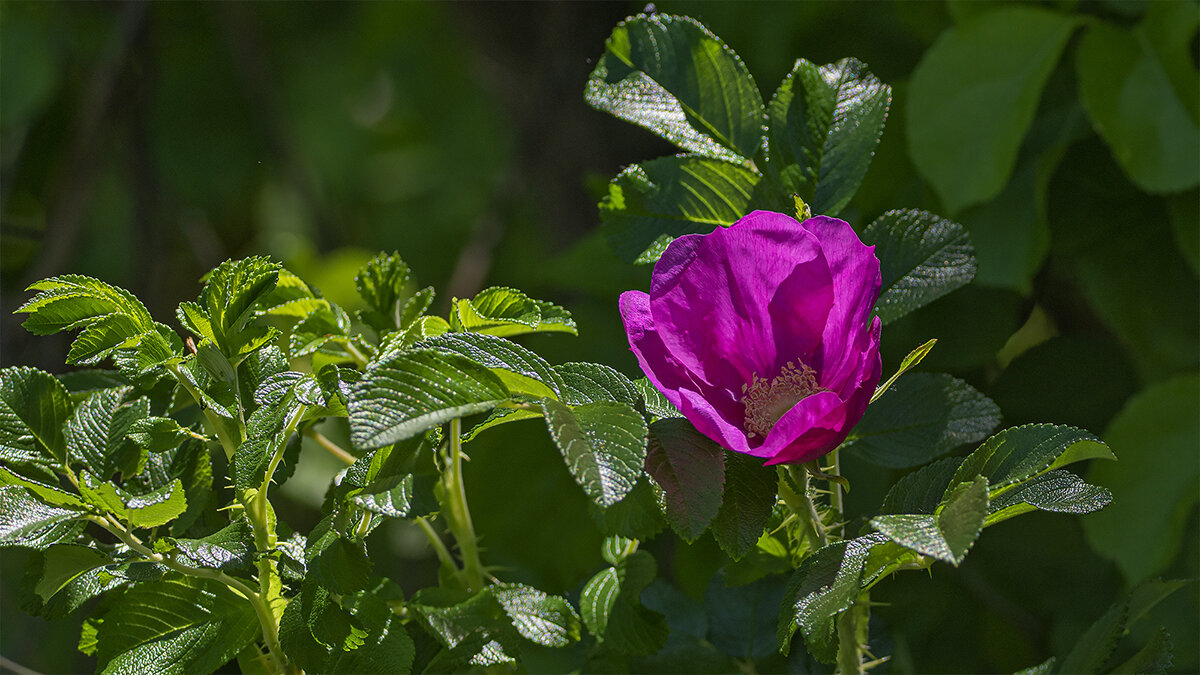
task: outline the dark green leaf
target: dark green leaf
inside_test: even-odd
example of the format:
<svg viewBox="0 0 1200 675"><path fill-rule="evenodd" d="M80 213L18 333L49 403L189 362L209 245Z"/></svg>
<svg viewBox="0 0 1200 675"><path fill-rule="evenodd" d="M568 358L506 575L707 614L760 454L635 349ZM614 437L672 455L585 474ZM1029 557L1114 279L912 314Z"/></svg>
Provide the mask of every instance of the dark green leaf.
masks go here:
<svg viewBox="0 0 1200 675"><path fill-rule="evenodd" d="M801 631L807 648L814 658L825 663L833 663L837 649L836 616L851 606L859 595L863 567L872 548L885 540L877 535L830 544L806 558L790 579L784 593L777 633L778 646L785 655L789 652L793 635L798 627Z"/></svg>
<svg viewBox="0 0 1200 675"><path fill-rule="evenodd" d="M344 594L363 589L368 585L372 564L367 556L364 542L351 540L341 536L334 524L334 516L330 515L320 521L310 534L305 552L306 570L313 580L333 593Z"/></svg>
<svg viewBox="0 0 1200 675"><path fill-rule="evenodd" d="M68 455L72 463L81 463L102 478L108 478L118 470L128 475L137 473L142 459L138 447L126 439L136 422L149 417L149 401L144 397L128 403L123 402L128 389L107 389L93 394L79 404L65 427L65 438L68 444Z"/></svg>
<svg viewBox="0 0 1200 675"><path fill-rule="evenodd" d="M958 457L950 457L939 460L906 475L893 485L886 496L880 510L880 514L933 514L954 477L963 459Z"/></svg>
<svg viewBox="0 0 1200 675"><path fill-rule="evenodd" d="M571 362L552 367L554 372L560 376L564 385L561 391L563 401L571 405L578 405L602 401L616 401L636 408L641 400L638 390L626 376L608 366L601 364L578 362Z"/></svg>
<svg viewBox="0 0 1200 675"><path fill-rule="evenodd" d="M947 490L946 497L960 484L973 481L977 475L988 479L990 495L993 499L1016 486L1057 468L1079 461L1098 458L1116 459L1109 448L1092 434L1072 427L1042 424L1009 428L994 435L964 460Z"/></svg>
<svg viewBox="0 0 1200 675"><path fill-rule="evenodd" d="M654 653L665 643L669 632L664 616L643 606L639 600L641 593L657 574L657 565L651 555L643 551L635 551L614 566L600 572L587 582L581 592L580 604L583 621L590 632L612 649L620 653L637 655Z"/></svg>
<svg viewBox="0 0 1200 675"><path fill-rule="evenodd" d="M725 576L718 573L709 583L704 598L704 605L708 620L708 638L719 650L743 662L759 661L777 650L776 635L780 604L783 597L785 581L781 576L766 577L747 585L733 587L727 586Z"/></svg>
<svg viewBox="0 0 1200 675"><path fill-rule="evenodd" d="M763 107L758 88L744 64L730 48L695 20L685 17L654 14L631 17L617 26L606 43L606 49L589 79L585 97L590 105L650 130L692 152L735 161L754 156L762 142Z"/></svg>
<svg viewBox="0 0 1200 675"><path fill-rule="evenodd" d="M853 196L868 168L881 135L891 98L891 89L867 71L865 64L850 58L820 67L800 58L768 104L768 159L766 171L781 184L785 192L797 194L807 202L815 214L837 215Z"/></svg>
<svg viewBox="0 0 1200 675"><path fill-rule="evenodd" d="M1071 651L1063 660L1060 672L1083 675L1099 673L1112 654L1127 625L1128 609L1126 602L1118 602L1088 628L1075 644Z"/></svg>
<svg viewBox="0 0 1200 675"><path fill-rule="evenodd" d="M580 618L566 600L520 584L498 584L492 587L492 593L521 635L537 644L549 647L564 647L580 639Z"/></svg>
<svg viewBox="0 0 1200 675"><path fill-rule="evenodd" d="M397 354L369 369L352 388L348 406L352 439L356 446L365 449L379 447L407 438L450 420L490 409L509 398L509 394L502 381L486 368L460 356L427 350L420 350Z"/></svg>
<svg viewBox="0 0 1200 675"><path fill-rule="evenodd" d="M645 410L651 415L658 418L682 418L683 416L654 386L648 379L643 377L633 381L634 386L642 397Z"/></svg>
<svg viewBox="0 0 1200 675"><path fill-rule="evenodd" d="M773 467L762 467L762 459L737 453L726 452L725 457L725 484L722 504L712 524L713 535L720 547L735 560L740 559L755 546L766 525L777 497L777 473Z"/></svg>
<svg viewBox="0 0 1200 675"><path fill-rule="evenodd" d="M688 234L707 234L719 226L731 225L750 211L761 175L746 167L712 158L685 155L659 158L627 168L610 183L608 192L599 205L605 235L609 243L622 259L639 264L655 263L674 238Z"/></svg>
<svg viewBox="0 0 1200 675"><path fill-rule="evenodd" d="M250 604L219 583L192 578L172 576L159 581L136 584L127 591L117 604L104 614L96 635L98 670L104 673L154 672L168 674L203 674L212 672L232 658L258 634L258 623Z"/></svg>
<svg viewBox="0 0 1200 675"><path fill-rule="evenodd" d="M1145 18L1134 30L1126 30L1101 21L1090 22L1075 54L1080 96L1098 132L1112 149L1113 155L1137 185L1148 192L1178 192L1200 183L1200 163L1196 162L1195 148L1200 146L1200 112L1197 107L1200 91L1196 79L1193 41L1200 19L1196 6L1189 2L1150 2Z"/></svg>
<svg viewBox="0 0 1200 675"><path fill-rule="evenodd" d="M256 551L252 529L245 519L239 519L211 535L198 539L180 539L172 540L176 555L189 565L225 570L244 568L253 564Z"/></svg>
<svg viewBox="0 0 1200 675"><path fill-rule="evenodd" d="M1160 674L1170 672L1173 662L1173 646L1170 634L1165 627L1160 627L1150 640L1136 653L1124 662L1111 670L1115 673L1153 673Z"/></svg>
<svg viewBox="0 0 1200 675"><path fill-rule="evenodd" d="M66 447L62 428L72 414L72 404L64 386L50 374L30 367L11 367L0 370L0 441L10 460L62 465L66 458Z"/></svg>
<svg viewBox="0 0 1200 675"><path fill-rule="evenodd" d="M929 303L970 282L975 273L974 249L964 229L959 224L920 210L892 210L880 216L862 234L863 243L876 246L875 254L881 262L881 291L875 310L885 324Z"/></svg>
<svg viewBox="0 0 1200 675"><path fill-rule="evenodd" d="M404 476L391 476L376 481L365 487L353 490L347 494L347 498L362 509L390 517L401 518L406 516L410 510L413 497L413 476L409 474Z"/></svg>
<svg viewBox="0 0 1200 675"><path fill-rule="evenodd" d="M607 507L601 507L592 502L588 504L589 512L601 533L610 536L615 535L632 539L650 540L668 525L662 514L657 488L653 487L653 480L643 474L631 491L619 501Z"/></svg>
<svg viewBox="0 0 1200 675"><path fill-rule="evenodd" d="M1077 23L1077 19L1034 6L1009 6L990 11L944 32L924 56L912 74L906 115L907 133L912 159L922 176L931 183L952 215L968 205L983 202L1000 192L1012 171L1021 142L1033 119L1043 89Z"/></svg>
<svg viewBox="0 0 1200 675"><path fill-rule="evenodd" d="M963 381L945 374L915 373L902 378L875 403L871 405L842 449L873 464L894 468L904 468L924 464L961 445L980 441L1000 423L1000 408L984 395Z"/></svg>
<svg viewBox="0 0 1200 675"><path fill-rule="evenodd" d="M130 440L150 452L160 452L176 448L192 436L190 431L180 426L176 420L168 417L145 417L134 422L130 427L127 435Z"/></svg>
<svg viewBox="0 0 1200 675"><path fill-rule="evenodd" d="M560 449L568 469L597 505L607 507L619 501L633 488L641 474L646 452L647 427L642 417L626 404L609 401L602 401L571 407L546 398L541 403L551 437Z"/></svg>
<svg viewBox="0 0 1200 675"><path fill-rule="evenodd" d="M1054 672L1054 668L1057 662L1056 657L1051 657L1039 665L1024 669L1015 672L1014 675L1050 675Z"/></svg>
<svg viewBox="0 0 1200 675"><path fill-rule="evenodd" d="M651 439L648 447L645 469L655 480L663 492L663 511L672 528L686 541L693 542L705 531L716 516L721 506L725 480L725 467L724 452L716 443L697 431L685 419L662 419L650 425Z"/></svg>
<svg viewBox="0 0 1200 675"><path fill-rule="evenodd" d="M1112 494L1107 489L1087 484L1075 475L1063 470L1054 470L1003 494L991 504L987 524L994 524L1029 511L1038 510L1076 514L1089 513L1102 509L1112 501Z"/></svg>
<svg viewBox="0 0 1200 675"><path fill-rule="evenodd" d="M918 514L880 515L870 521L873 527L896 543L920 553L955 565L960 564L983 528L988 511L987 480L979 480L970 483L959 485L934 515Z"/></svg>

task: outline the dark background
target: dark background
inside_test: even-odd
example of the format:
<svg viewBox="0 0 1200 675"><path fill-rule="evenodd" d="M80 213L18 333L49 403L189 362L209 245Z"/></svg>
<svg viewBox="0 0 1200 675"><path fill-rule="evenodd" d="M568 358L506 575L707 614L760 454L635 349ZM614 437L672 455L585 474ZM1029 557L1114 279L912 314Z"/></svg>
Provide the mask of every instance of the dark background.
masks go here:
<svg viewBox="0 0 1200 675"><path fill-rule="evenodd" d="M357 306L352 281L356 269L379 250L397 251L439 295L437 308L488 285L508 285L567 306L577 319L581 337L535 336L525 342L552 362L596 360L637 375L616 311L618 292L647 285L649 270L618 262L598 233L597 198L624 165L675 151L657 137L587 107L581 92L614 24L643 7L633 3L317 4L5 2L0 7L0 362L61 371L69 338L30 336L13 315L34 280L67 272L91 275L133 291L159 320L175 326L174 307L198 293L200 276L225 258L268 253L348 309ZM1063 653L1110 604L1143 577L1200 577L1196 511L1200 457L1196 408L1171 393L1193 391L1200 351L1196 237L1197 191L1153 196L1136 187L1087 123L1054 151L1030 226L1046 237L1045 250L1015 280L987 273L983 242L978 281L884 330L885 371L929 336L941 341L922 367L962 376L1001 404L1007 425L1039 420L1075 424L1105 435L1122 461L1091 477L1111 489L1121 510L1084 517L1035 513L987 530L962 567L899 577L880 586L879 633L890 632L894 672L1012 671ZM860 228L887 208L912 207L946 213L910 161L903 119L908 78L936 38L964 16L963 6L938 2L663 3L658 10L695 16L741 55L767 98L798 56L823 64L854 55L895 90L891 113L874 165L844 217ZM550 592L574 593L599 566L599 531L542 429L513 424L475 443L466 479L487 561ZM77 672L94 666L74 648L81 616L50 622L22 614L18 588L26 553L9 548L0 554L0 656L43 672ZM710 537L688 547L662 536L653 543L663 576L697 598L724 559ZM1176 671L1198 669L1196 585L1165 602L1133 630L1136 638L1166 624L1174 635ZM374 564L411 590L435 582L428 553L398 525L372 541ZM283 512L300 528L310 527L332 468L316 453L285 489ZM852 514L869 516L895 474L846 459ZM983 241L996 212L1022 212L1021 193L1007 189L986 206L954 215ZM1145 6L1110 2L1049 5L1125 26L1136 25ZM1069 46L1045 93L1038 119L1075 92ZM1162 399L1177 403L1160 421L1146 418Z"/></svg>

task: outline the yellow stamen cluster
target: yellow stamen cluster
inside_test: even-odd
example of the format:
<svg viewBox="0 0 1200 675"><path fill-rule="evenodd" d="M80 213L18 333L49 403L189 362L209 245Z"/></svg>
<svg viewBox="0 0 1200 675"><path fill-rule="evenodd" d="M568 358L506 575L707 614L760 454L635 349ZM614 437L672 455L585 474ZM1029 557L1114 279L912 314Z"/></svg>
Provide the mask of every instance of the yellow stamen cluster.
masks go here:
<svg viewBox="0 0 1200 675"><path fill-rule="evenodd" d="M752 373L752 381L742 386L742 402L745 408L745 419L744 424L748 437L766 436L780 418L801 400L822 390L818 385L815 370L803 362L798 360L788 362L779 375L769 381Z"/></svg>

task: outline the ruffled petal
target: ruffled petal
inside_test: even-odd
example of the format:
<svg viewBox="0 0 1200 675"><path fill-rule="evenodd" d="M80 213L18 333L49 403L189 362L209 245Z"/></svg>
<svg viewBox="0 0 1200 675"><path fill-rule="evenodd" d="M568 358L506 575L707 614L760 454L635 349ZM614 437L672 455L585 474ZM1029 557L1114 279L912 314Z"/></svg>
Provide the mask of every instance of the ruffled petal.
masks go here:
<svg viewBox="0 0 1200 675"><path fill-rule="evenodd" d="M762 444L749 454L769 458L775 463L775 459L783 453L795 450L815 451L821 449L827 433L834 433L844 419L843 402L835 393L826 391L814 394L801 400L778 420Z"/></svg>
<svg viewBox="0 0 1200 675"><path fill-rule="evenodd" d="M781 359L777 352L775 323L771 308L773 298L791 276L797 285L788 285L779 303L795 300L800 280L813 281L828 273L817 239L786 215L756 211L728 228L717 230L708 235L682 237L673 241L656 266L651 287L651 316L666 349L703 381L712 386L736 392L755 375L772 376ZM804 332L794 327L800 322L781 319L780 332L786 336ZM782 362L797 356L789 354Z"/></svg>
<svg viewBox="0 0 1200 675"><path fill-rule="evenodd" d="M644 292L630 289L619 296L619 309L630 346L642 370L654 386L678 409L680 402L679 389L687 383L687 369L665 348L659 335L655 330L649 307L650 297Z"/></svg>
<svg viewBox="0 0 1200 675"><path fill-rule="evenodd" d="M680 411L696 429L726 449L747 454L756 454L750 447L739 419L732 418L728 409L723 411L709 399L696 392L683 389L680 393L681 402L678 406Z"/></svg>

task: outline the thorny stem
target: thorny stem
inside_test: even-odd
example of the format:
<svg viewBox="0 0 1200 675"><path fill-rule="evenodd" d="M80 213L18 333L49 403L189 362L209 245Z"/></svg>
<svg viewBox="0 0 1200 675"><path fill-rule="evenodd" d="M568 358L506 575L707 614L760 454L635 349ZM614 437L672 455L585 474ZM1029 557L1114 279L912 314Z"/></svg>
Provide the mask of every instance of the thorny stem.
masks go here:
<svg viewBox="0 0 1200 675"><path fill-rule="evenodd" d="M422 517L418 517L414 520L428 539L438 558L442 565L450 569L458 570L452 555L445 545L441 538L433 528L426 518Z"/></svg>
<svg viewBox="0 0 1200 675"><path fill-rule="evenodd" d="M447 511L447 523L456 540L461 557L468 591L473 592L482 588L484 576L483 567L480 561L477 541L466 499L465 487L462 474L461 419L450 420L448 436L448 453L447 462L442 475L443 508Z"/></svg>
<svg viewBox="0 0 1200 675"><path fill-rule="evenodd" d="M783 494L785 501L800 521L805 525L808 535L818 548L826 546L829 542L828 536L815 505L809 493L810 479L808 471L801 466L789 465L786 469L799 488L799 494Z"/></svg>
<svg viewBox="0 0 1200 675"><path fill-rule="evenodd" d="M107 530L148 561L159 563L175 571L190 576L218 581L245 598L250 602L258 619L275 672L288 672L292 670L282 649L279 638L277 623L267 602L249 586L241 581L218 570L193 567L181 563L173 558L154 551L148 547L135 535L110 515L92 515L87 518Z"/></svg>

